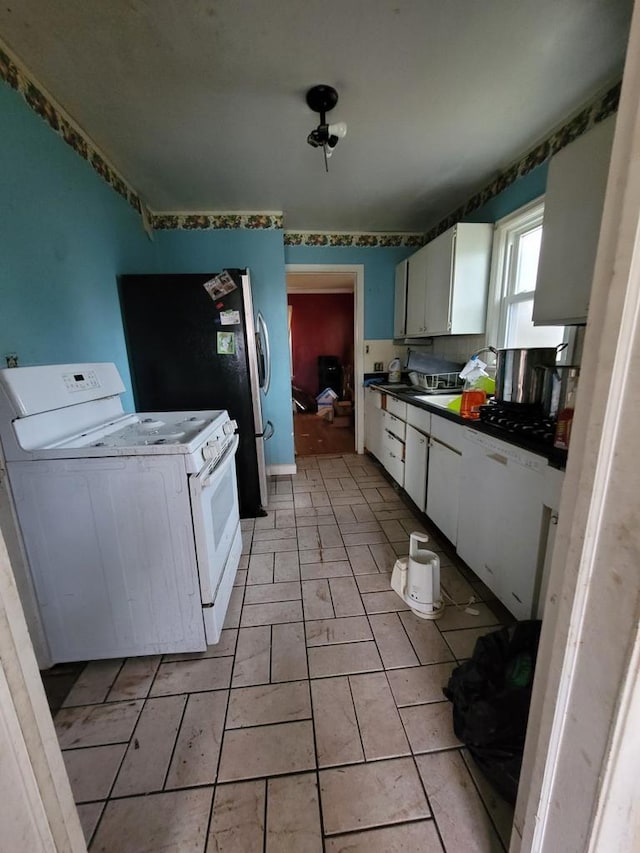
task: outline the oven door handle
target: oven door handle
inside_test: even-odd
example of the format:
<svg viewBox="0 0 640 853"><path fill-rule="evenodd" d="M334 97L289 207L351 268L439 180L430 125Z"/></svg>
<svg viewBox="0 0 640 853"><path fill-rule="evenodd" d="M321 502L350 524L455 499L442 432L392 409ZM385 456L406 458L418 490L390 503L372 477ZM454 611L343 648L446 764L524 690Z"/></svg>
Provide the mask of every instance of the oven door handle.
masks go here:
<svg viewBox="0 0 640 853"><path fill-rule="evenodd" d="M239 438L237 433L221 458L214 463L213 467L208 466L195 477L196 483L203 490L208 487L223 474L235 455L239 444Z"/></svg>

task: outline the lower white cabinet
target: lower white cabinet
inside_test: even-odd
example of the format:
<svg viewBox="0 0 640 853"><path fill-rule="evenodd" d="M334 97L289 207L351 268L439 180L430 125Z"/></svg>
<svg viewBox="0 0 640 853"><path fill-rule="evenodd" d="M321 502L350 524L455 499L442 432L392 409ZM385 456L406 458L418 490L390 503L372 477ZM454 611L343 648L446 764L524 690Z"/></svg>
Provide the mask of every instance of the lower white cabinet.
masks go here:
<svg viewBox="0 0 640 853"><path fill-rule="evenodd" d="M383 419L383 411L381 407L381 393L369 387L365 389L365 446L368 451L373 454L376 458L380 459L382 450Z"/></svg>
<svg viewBox="0 0 640 853"><path fill-rule="evenodd" d="M427 473L429 438L408 423L406 428L404 486L405 491L421 511L425 512L427 481Z"/></svg>
<svg viewBox="0 0 640 853"><path fill-rule="evenodd" d="M403 441L387 429L385 428L382 443L382 456L379 458L385 468L395 481L402 487L404 486L405 467L404 458L404 453L405 445Z"/></svg>
<svg viewBox="0 0 640 853"><path fill-rule="evenodd" d="M426 513L448 539L455 545L457 541L458 513L462 449L464 442L465 428L444 418L433 416L431 422L431 438L429 450L429 471L427 484Z"/></svg>
<svg viewBox="0 0 640 853"><path fill-rule="evenodd" d="M539 549L542 526L546 459L472 430L467 430L461 468L457 553L487 585L517 619L532 618L539 566Z"/></svg>

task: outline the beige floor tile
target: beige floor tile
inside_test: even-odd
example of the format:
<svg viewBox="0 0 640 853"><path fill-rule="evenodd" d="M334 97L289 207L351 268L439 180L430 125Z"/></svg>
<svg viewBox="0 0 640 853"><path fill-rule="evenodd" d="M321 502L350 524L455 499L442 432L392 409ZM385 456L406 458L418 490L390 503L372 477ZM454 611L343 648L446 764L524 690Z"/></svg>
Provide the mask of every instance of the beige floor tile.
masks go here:
<svg viewBox="0 0 640 853"><path fill-rule="evenodd" d="M476 641L480 637L492 632L495 629L490 627L479 627L445 632L444 631L443 636L448 646L457 660L463 660L472 656Z"/></svg>
<svg viewBox="0 0 640 853"><path fill-rule="evenodd" d="M325 849L326 853L418 853L444 853L433 819L396 826L391 826L344 835L335 836L326 840Z"/></svg>
<svg viewBox="0 0 640 853"><path fill-rule="evenodd" d="M302 590L304 614L305 620L329 619L334 617L334 612L329 584L327 579L318 579L316 580L306 580L302 581Z"/></svg>
<svg viewBox="0 0 640 853"><path fill-rule="evenodd" d="M312 580L327 579L331 577L352 577L352 572L350 564L347 560L340 560L336 561L301 564L301 576L303 580Z"/></svg>
<svg viewBox="0 0 640 853"><path fill-rule="evenodd" d="M371 614L395 612L409 610L408 605L400 598L394 590L380 592L366 593L362 594L362 599L366 612Z"/></svg>
<svg viewBox="0 0 640 853"><path fill-rule="evenodd" d="M247 587L244 602L245 606L251 604L277 602L301 599L301 590L299 582L281 582L261 585L254 585Z"/></svg>
<svg viewBox="0 0 640 853"><path fill-rule="evenodd" d="M327 506L331 503L328 494L324 491L315 491L311 493L311 502L314 507Z"/></svg>
<svg viewBox="0 0 640 853"><path fill-rule="evenodd" d="M391 669L399 667L416 666L419 662L397 613L386 613L369 616L369 620L385 669Z"/></svg>
<svg viewBox="0 0 640 853"><path fill-rule="evenodd" d="M413 760L409 758L399 758L340 768L321 770L319 775L324 826L327 835L430 817L430 811Z"/></svg>
<svg viewBox="0 0 640 853"><path fill-rule="evenodd" d="M187 697L182 695L148 699L141 714L114 786L113 796L119 797L162 790Z"/></svg>
<svg viewBox="0 0 640 853"><path fill-rule="evenodd" d="M263 554L253 553L249 559L249 563L247 579L247 586L255 584L267 584L273 582L274 557L273 553Z"/></svg>
<svg viewBox="0 0 640 853"><path fill-rule="evenodd" d="M238 568L240 570L247 570L249 562L249 555L242 555L239 561ZM247 520L252 522L255 520L249 519Z"/></svg>
<svg viewBox="0 0 640 853"><path fill-rule="evenodd" d="M202 652L168 654L163 656L162 662L166 662L180 660L188 660L217 657L234 656L238 633L238 629L234 628L232 629L222 629L221 636L219 642L215 645L208 646L206 650Z"/></svg>
<svg viewBox="0 0 640 853"><path fill-rule="evenodd" d="M387 673L388 680L396 702L399 707L403 706L443 701L443 687L447 684L455 663L442 663L394 670Z"/></svg>
<svg viewBox="0 0 640 853"><path fill-rule="evenodd" d="M456 747L461 745L453 730L453 705L447 701L419 705L408 706L398 709L414 754L428 752Z"/></svg>
<svg viewBox="0 0 640 853"><path fill-rule="evenodd" d="M247 627L276 624L286 622L291 622L302 621L303 617L301 600L250 605L245 605L242 612L241 623L241 627Z"/></svg>
<svg viewBox="0 0 640 853"><path fill-rule="evenodd" d="M228 694L226 690L214 692L193 694L189 696L180 728L165 785L166 789L212 784L216 779L217 767L222 738Z"/></svg>
<svg viewBox="0 0 640 853"><path fill-rule="evenodd" d="M308 654L310 677L312 678L382 670L382 663L376 646L374 642L367 641L355 643L321 646L308 649Z"/></svg>
<svg viewBox="0 0 640 853"><path fill-rule="evenodd" d="M299 558L297 552L294 551L290 552L285 552L275 555L274 564L274 582L285 582L300 581L300 575Z"/></svg>
<svg viewBox="0 0 640 853"><path fill-rule="evenodd" d="M384 758L391 758L412 754L405 735L395 703L384 673L369 673L349 677L352 694L365 755L367 761Z"/></svg>
<svg viewBox="0 0 640 853"><path fill-rule="evenodd" d="M226 729L232 729L298 720L311 718L311 705L308 680L295 682L289 682L231 689L226 724Z"/></svg>
<svg viewBox="0 0 640 853"><path fill-rule="evenodd" d="M391 588L391 573L383 573L377 572L377 566L375 574L364 574L355 576L360 593L381 592L388 592Z"/></svg>
<svg viewBox="0 0 640 853"><path fill-rule="evenodd" d="M247 556L247 569L243 569L239 568L236 573L236 576L234 580L234 587L241 587L245 586L247 580L248 572L248 555L244 555Z"/></svg>
<svg viewBox="0 0 640 853"><path fill-rule="evenodd" d="M371 521L363 522L354 521L344 522L339 524L340 532L343 534L349 534L373 532L378 532L382 529L376 520Z"/></svg>
<svg viewBox="0 0 640 853"><path fill-rule="evenodd" d="M451 660L452 656L437 627L432 621L422 619L411 612L402 612L399 616L409 637L421 664L439 663Z"/></svg>
<svg viewBox="0 0 640 853"><path fill-rule="evenodd" d="M345 546L369 545L382 544L386 543L387 539L383 530L378 531L364 532L345 534L344 533L343 538Z"/></svg>
<svg viewBox="0 0 640 853"><path fill-rule="evenodd" d="M214 788L199 788L110 801L107 805L92 845L92 853L157 853L161 850L185 853L202 853L205 844L209 812Z"/></svg>
<svg viewBox="0 0 640 853"><path fill-rule="evenodd" d="M308 646L332 645L338 643L346 643L372 640L373 636L367 618L363 616L357 616L332 619L324 619L306 622L306 640Z"/></svg>
<svg viewBox="0 0 640 853"><path fill-rule="evenodd" d="M86 844L88 846L100 818L105 805L105 802L92 802L94 803L79 804L76 806Z"/></svg>
<svg viewBox="0 0 640 853"><path fill-rule="evenodd" d="M256 530L253 537L253 543L277 540L294 538L296 535L295 523L288 527L278 527L276 521L276 527L266 530Z"/></svg>
<svg viewBox="0 0 640 853"><path fill-rule="evenodd" d="M440 571L440 576L441 586L456 603L461 604L466 604L472 596L478 597L472 586L455 566L451 565L443 565L441 560Z"/></svg>
<svg viewBox="0 0 640 853"><path fill-rule="evenodd" d="M123 701L147 697L162 656L133 657L126 660L107 697L108 701Z"/></svg>
<svg viewBox="0 0 640 853"><path fill-rule="evenodd" d="M473 783L459 751L455 750L417 757L416 762L431 804L432 809L446 849L452 851L465 851L465 853L502 853L503 848Z"/></svg>
<svg viewBox="0 0 640 853"><path fill-rule="evenodd" d="M283 774L313 769L315 765L313 730L312 721L299 721L288 723L261 726L252 728L225 731L218 778L220 782Z"/></svg>
<svg viewBox="0 0 640 853"><path fill-rule="evenodd" d="M342 529L342 526L346 524L353 524L358 522L352 508L349 506L337 506L333 508L336 520Z"/></svg>
<svg viewBox="0 0 640 853"><path fill-rule="evenodd" d="M323 847L316 773L268 779L267 785L268 791L266 853L323 853Z"/></svg>
<svg viewBox="0 0 640 853"><path fill-rule="evenodd" d="M122 659L91 661L83 669L63 703L63 707L78 706L104 702L122 666Z"/></svg>
<svg viewBox="0 0 640 853"><path fill-rule="evenodd" d="M228 688L230 683L233 659L228 657L161 663L150 692L150 696L159 696Z"/></svg>
<svg viewBox="0 0 640 853"><path fill-rule="evenodd" d="M266 780L250 781L216 786L207 850L217 853L263 853L264 845Z"/></svg>
<svg viewBox="0 0 640 853"><path fill-rule="evenodd" d="M344 617L364 615L364 608L357 585L353 577L346 577L342 578L330 578L329 583L335 613L336 617Z"/></svg>
<svg viewBox="0 0 640 853"><path fill-rule="evenodd" d="M304 550L318 549L320 546L320 539L318 525L312 526L305 526L298 530L297 534L298 540L298 547L301 551Z"/></svg>
<svg viewBox="0 0 640 853"><path fill-rule="evenodd" d="M307 658L305 644L304 626L303 622L281 624L272 626L271 682L278 682L290 681L307 678L308 674Z"/></svg>
<svg viewBox="0 0 640 853"><path fill-rule="evenodd" d="M381 544L377 545L371 545L370 548L372 555L380 572L391 572L396 561L397 557L396 553L390 544ZM408 551L408 544L407 546L407 553Z"/></svg>
<svg viewBox="0 0 640 853"><path fill-rule="evenodd" d="M320 541L320 547L324 549L333 548L342 548L344 543L341 533L337 525L321 525L318 529Z"/></svg>
<svg viewBox="0 0 640 853"><path fill-rule="evenodd" d="M246 686L265 683L269 682L271 646L271 629L268 625L259 627L241 628L239 631L231 685L235 687Z"/></svg>
<svg viewBox="0 0 640 853"><path fill-rule="evenodd" d="M270 554L288 551L297 550L297 539L295 538L286 538L267 541L254 541L251 548L252 556L257 555Z"/></svg>
<svg viewBox="0 0 640 853"><path fill-rule="evenodd" d="M294 494L294 507L297 515L298 510L304 508L310 508L313 506L310 493L304 492L306 493L298 493Z"/></svg>
<svg viewBox="0 0 640 853"><path fill-rule="evenodd" d="M354 763L364 761L364 755L348 678L342 677L312 680L311 685L318 765L322 767Z"/></svg>
<svg viewBox="0 0 640 853"><path fill-rule="evenodd" d="M232 590L228 607L224 622L224 629L230 629L237 628L239 627L242 605L245 589L244 587L234 587Z"/></svg>
<svg viewBox="0 0 640 853"><path fill-rule="evenodd" d="M379 570L368 545L359 545L357 546L351 546L347 547L347 553L354 575L376 574Z"/></svg>
<svg viewBox="0 0 640 853"><path fill-rule="evenodd" d="M299 553L301 566L312 563L347 561L347 554L344 547L340 546L338 547L323 548L321 547L313 547L306 549L301 548Z"/></svg>
<svg viewBox="0 0 640 853"><path fill-rule="evenodd" d="M407 532L398 520L382 520L380 523L381 528L385 533L389 542L400 542L407 543Z"/></svg>
<svg viewBox="0 0 640 853"><path fill-rule="evenodd" d="M55 717L55 727L61 748L85 747L129 741L132 732L144 703L138 700L129 702L84 706L61 709Z"/></svg>
<svg viewBox="0 0 640 853"><path fill-rule="evenodd" d="M375 519L375 515L368 505L364 503L360 504L354 505L353 510L354 515L357 521L361 522L365 522L370 521Z"/></svg>
<svg viewBox="0 0 640 853"><path fill-rule="evenodd" d="M509 847L513 823L514 809L493 787L480 770L467 750L464 749L460 751L469 772L474 780L485 807L489 813L506 851Z"/></svg>
<svg viewBox="0 0 640 853"><path fill-rule="evenodd" d="M108 796L126 749L126 744L111 745L69 750L62 753L74 797L76 803L106 799Z"/></svg>
<svg viewBox="0 0 640 853"><path fill-rule="evenodd" d="M467 613L465 608L459 608L452 606L445 607L445 610L438 622L439 629L443 632L451 630L484 627L498 626L500 621L496 614L484 603L478 602L471 606L473 610L478 612L478 615Z"/></svg>

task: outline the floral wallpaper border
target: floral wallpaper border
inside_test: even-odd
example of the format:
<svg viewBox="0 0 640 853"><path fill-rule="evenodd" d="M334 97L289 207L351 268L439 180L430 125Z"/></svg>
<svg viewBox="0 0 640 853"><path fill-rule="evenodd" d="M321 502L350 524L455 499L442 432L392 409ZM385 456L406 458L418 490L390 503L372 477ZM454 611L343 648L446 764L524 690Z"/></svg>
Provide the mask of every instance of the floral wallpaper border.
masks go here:
<svg viewBox="0 0 640 853"><path fill-rule="evenodd" d="M4 81L21 95L31 109L36 113L84 159L91 165L93 169L141 215L150 217L140 197L95 147L90 139L77 127L73 125L58 106L52 102L49 98L7 52L0 45L0 79Z"/></svg>
<svg viewBox="0 0 640 853"><path fill-rule="evenodd" d="M520 178L526 175L595 125L617 112L620 97L621 80L585 107L565 124L532 149L522 158L496 177L489 185L469 199L425 234L424 242L428 243L496 196Z"/></svg>
<svg viewBox="0 0 640 853"><path fill-rule="evenodd" d="M85 134L67 118L0 44L0 79L19 92L30 108L42 118L117 192L142 216L143 221L155 230L268 229L283 229L283 213L151 213L138 194L105 159ZM565 124L532 149L522 158L499 175L494 180L424 234L412 233L359 233L304 231L284 231L284 245L322 247L420 247L462 220L580 136L592 127L617 111L621 88L621 80L586 106Z"/></svg>

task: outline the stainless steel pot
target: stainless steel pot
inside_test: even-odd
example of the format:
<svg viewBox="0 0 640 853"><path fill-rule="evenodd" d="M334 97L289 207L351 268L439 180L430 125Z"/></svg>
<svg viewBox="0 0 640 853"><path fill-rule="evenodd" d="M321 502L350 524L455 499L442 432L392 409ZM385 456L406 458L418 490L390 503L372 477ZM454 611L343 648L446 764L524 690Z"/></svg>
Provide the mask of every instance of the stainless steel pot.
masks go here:
<svg viewBox="0 0 640 853"><path fill-rule="evenodd" d="M558 414L565 406L568 393L575 390L580 372L579 367L571 365L555 365L550 367L539 368L543 374L543 393L541 402L543 410L546 416L553 419L557 418Z"/></svg>
<svg viewBox="0 0 640 853"><path fill-rule="evenodd" d="M557 354L568 346L564 343L557 347L504 349L494 350L496 354L496 381L495 398L498 402L512 404L536 405L542 404L545 379L545 371L539 368L554 368Z"/></svg>

